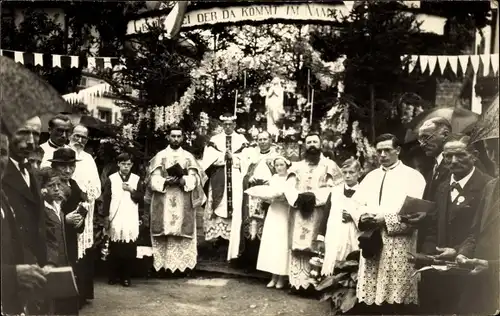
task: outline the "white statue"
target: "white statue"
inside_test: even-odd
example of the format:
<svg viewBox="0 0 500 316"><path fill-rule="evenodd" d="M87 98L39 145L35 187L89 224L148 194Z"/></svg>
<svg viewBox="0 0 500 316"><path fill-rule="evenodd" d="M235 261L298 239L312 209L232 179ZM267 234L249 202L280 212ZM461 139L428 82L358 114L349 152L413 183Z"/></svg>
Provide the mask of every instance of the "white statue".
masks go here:
<svg viewBox="0 0 500 316"><path fill-rule="evenodd" d="M275 135L279 134L279 130L276 123L283 115L285 113L284 108L284 91L281 85L279 77L275 77L272 81L270 86L267 91L265 103L266 107L267 121L267 130L270 134Z"/></svg>

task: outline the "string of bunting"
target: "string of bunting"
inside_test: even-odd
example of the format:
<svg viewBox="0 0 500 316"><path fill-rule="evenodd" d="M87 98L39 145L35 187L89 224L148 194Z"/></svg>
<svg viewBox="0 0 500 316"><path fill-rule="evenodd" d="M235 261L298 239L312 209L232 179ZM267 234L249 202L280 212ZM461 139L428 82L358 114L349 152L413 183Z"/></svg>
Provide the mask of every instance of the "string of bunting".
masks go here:
<svg viewBox="0 0 500 316"><path fill-rule="evenodd" d="M36 65L55 68L55 67L64 68L87 68L94 69L92 68L102 69L111 68L111 69L119 63L119 58L115 57L86 57L66 55L35 53L30 53L21 51L5 50L0 50L0 55L14 59L15 62L27 65Z"/></svg>
<svg viewBox="0 0 500 316"><path fill-rule="evenodd" d="M409 56L410 60L408 67L408 72L410 73L414 72L416 68L419 68L420 72L424 73L428 70L430 74L433 74L438 67L441 75L444 73L446 68L449 67L457 76L459 67L464 75L470 65L475 74L479 74L483 76L493 75L493 76L497 74L499 70L499 54L480 54L482 55L405 55L401 57L402 60L407 58ZM483 73L479 73L481 69Z"/></svg>

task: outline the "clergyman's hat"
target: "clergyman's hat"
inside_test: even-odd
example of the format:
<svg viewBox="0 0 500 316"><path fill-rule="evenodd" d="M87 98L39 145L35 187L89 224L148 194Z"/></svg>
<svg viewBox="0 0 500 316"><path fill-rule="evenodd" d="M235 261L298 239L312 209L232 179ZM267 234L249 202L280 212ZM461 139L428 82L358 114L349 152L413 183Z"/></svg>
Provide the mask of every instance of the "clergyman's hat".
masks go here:
<svg viewBox="0 0 500 316"><path fill-rule="evenodd" d="M54 158L47 160L51 162L62 163L73 163L81 160L76 159L76 154L74 150L70 148L59 148L54 152L53 157Z"/></svg>

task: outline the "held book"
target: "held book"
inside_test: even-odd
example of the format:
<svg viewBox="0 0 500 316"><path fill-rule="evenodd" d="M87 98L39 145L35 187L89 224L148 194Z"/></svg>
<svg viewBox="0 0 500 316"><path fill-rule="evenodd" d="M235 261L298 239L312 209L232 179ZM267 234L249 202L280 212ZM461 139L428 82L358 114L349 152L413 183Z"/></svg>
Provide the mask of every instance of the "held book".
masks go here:
<svg viewBox="0 0 500 316"><path fill-rule="evenodd" d="M169 177L170 176L180 178L181 178L185 175L185 171L184 170L179 164L180 163L177 163L166 169L166 171Z"/></svg>
<svg viewBox="0 0 500 316"><path fill-rule="evenodd" d="M427 214L432 211L435 207L435 203L430 201L425 200L411 197L407 196L399 213L399 215L404 216L409 216L418 213L423 213Z"/></svg>
<svg viewBox="0 0 500 316"><path fill-rule="evenodd" d="M65 266L63 267L59 267L51 268L46 276L47 281L45 291L46 289L46 294L49 298L56 299L76 297L78 296L78 291L74 274L71 266Z"/></svg>

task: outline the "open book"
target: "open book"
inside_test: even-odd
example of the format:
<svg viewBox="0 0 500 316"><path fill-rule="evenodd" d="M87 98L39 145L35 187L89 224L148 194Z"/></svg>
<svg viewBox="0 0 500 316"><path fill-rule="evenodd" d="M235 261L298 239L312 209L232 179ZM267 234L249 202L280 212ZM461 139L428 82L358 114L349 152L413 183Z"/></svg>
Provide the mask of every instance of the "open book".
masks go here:
<svg viewBox="0 0 500 316"><path fill-rule="evenodd" d="M71 266L66 266L64 267L59 267L51 268L46 276L47 282L45 289L46 291L46 296L53 299L65 298L78 297L78 291L74 274Z"/></svg>

